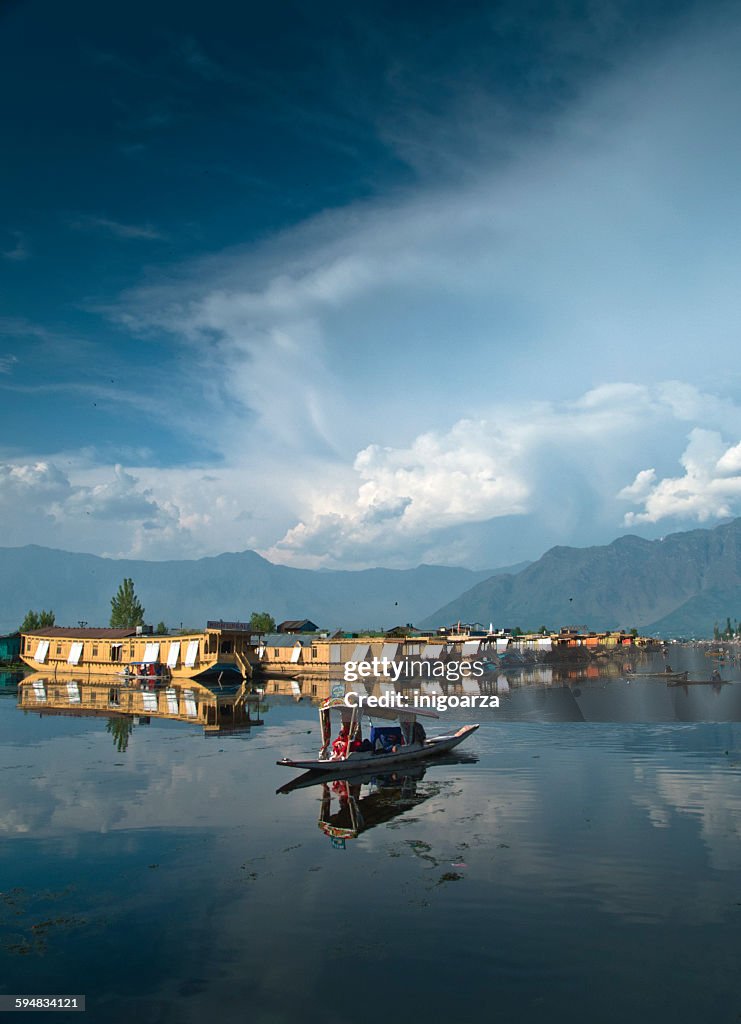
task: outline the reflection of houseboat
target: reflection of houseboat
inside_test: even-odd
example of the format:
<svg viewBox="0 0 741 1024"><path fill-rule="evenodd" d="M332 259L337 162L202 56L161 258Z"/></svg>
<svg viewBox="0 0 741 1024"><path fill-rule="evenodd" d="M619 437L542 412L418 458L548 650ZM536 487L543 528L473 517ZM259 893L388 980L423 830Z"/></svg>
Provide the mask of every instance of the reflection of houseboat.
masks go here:
<svg viewBox="0 0 741 1024"><path fill-rule="evenodd" d="M23 634L21 652L22 660L35 670L44 672L119 676L152 674L148 669L154 666L154 674L167 675L173 678L194 678L207 673L236 672L245 678L251 676L250 655L251 631L245 622L209 622L205 631L175 635L145 635L138 629L48 627Z"/></svg>
<svg viewBox="0 0 741 1024"><path fill-rule="evenodd" d="M25 678L18 686L18 706L24 710L44 714L110 718L121 717L160 718L201 724L206 733L215 733L262 724L259 718L252 718L254 699L244 683L232 688L212 689L192 680L185 685L177 680L162 685L148 682L128 683L110 677L61 679L46 674L36 673Z"/></svg>

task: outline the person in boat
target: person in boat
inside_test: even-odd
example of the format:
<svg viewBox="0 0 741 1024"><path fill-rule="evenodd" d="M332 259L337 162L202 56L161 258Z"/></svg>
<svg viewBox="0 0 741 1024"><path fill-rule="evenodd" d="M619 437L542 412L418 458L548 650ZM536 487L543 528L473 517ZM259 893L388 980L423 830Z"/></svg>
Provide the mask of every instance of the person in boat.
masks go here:
<svg viewBox="0 0 741 1024"><path fill-rule="evenodd" d="M339 733L332 746L331 760L344 759L348 754L349 740L349 729L347 725L343 723Z"/></svg>
<svg viewBox="0 0 741 1024"><path fill-rule="evenodd" d="M721 677L720 673L717 669L715 670L714 670L711 676L711 682L721 682Z"/></svg>
<svg viewBox="0 0 741 1024"><path fill-rule="evenodd" d="M665 673L670 674L671 674L673 670L668 662L665 667Z"/></svg>
<svg viewBox="0 0 741 1024"><path fill-rule="evenodd" d="M426 738L426 732L423 726L420 722L415 720L412 733L412 742L424 745Z"/></svg>

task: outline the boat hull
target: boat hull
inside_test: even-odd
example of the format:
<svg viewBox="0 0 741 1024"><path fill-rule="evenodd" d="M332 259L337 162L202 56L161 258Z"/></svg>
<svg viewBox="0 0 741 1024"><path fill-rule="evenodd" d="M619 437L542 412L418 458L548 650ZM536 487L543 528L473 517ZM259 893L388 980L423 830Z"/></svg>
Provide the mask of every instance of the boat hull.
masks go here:
<svg viewBox="0 0 741 1024"><path fill-rule="evenodd" d="M379 770L383 767L429 759L446 753L455 748L479 728L478 724L464 726L455 733L430 738L422 745L412 745L408 748L386 753L360 752L351 753L348 757L334 760L296 760L284 758L276 762L279 766L317 772L327 775L345 773L351 770L363 771L367 769Z"/></svg>

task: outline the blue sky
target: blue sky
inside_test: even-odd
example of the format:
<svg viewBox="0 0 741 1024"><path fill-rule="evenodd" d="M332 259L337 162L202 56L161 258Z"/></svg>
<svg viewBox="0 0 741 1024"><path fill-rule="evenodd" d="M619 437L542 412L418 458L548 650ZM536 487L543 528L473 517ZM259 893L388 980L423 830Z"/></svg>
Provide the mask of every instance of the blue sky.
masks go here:
<svg viewBox="0 0 741 1024"><path fill-rule="evenodd" d="M13 0L0 6L0 49L4 138L0 175L0 504L4 545L36 543L115 556L191 557L253 547L273 560L308 567L408 566L424 561L486 567L537 557L552 544L602 544L627 531L654 537L741 514L741 386L738 351L741 250L739 5L723 3L339 4L130 3L116 11L98 3Z"/></svg>

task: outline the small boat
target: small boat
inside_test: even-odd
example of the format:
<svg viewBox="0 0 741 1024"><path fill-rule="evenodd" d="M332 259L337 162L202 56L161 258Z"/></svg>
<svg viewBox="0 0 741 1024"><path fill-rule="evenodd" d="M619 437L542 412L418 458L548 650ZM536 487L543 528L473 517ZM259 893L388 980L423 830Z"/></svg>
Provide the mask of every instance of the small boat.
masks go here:
<svg viewBox="0 0 741 1024"><path fill-rule="evenodd" d="M684 681L688 679L689 671L677 672L670 672L664 671L662 672L636 673L635 672L626 674L628 678L648 678L669 680Z"/></svg>
<svg viewBox="0 0 741 1024"><path fill-rule="evenodd" d="M437 714L416 709L350 706L343 697L333 697L322 702L319 709L322 744L317 760L298 760L283 758L276 762L280 766L333 775L367 769L379 771L388 766L417 761L447 753L461 743L479 728L478 724L465 725L456 731L433 737L427 737L417 717L438 718ZM399 723L392 726L371 726L369 738L363 739L361 724L363 716ZM331 742L333 712L337 712L341 720L340 735Z"/></svg>

